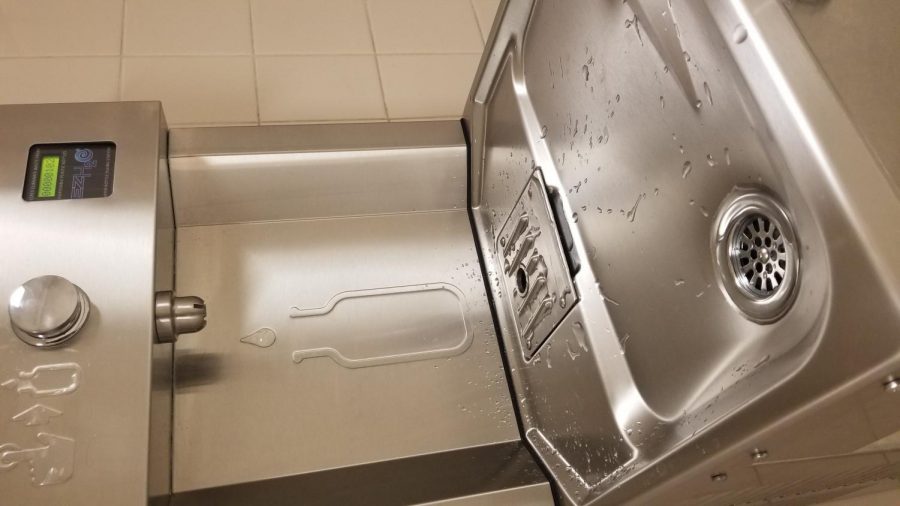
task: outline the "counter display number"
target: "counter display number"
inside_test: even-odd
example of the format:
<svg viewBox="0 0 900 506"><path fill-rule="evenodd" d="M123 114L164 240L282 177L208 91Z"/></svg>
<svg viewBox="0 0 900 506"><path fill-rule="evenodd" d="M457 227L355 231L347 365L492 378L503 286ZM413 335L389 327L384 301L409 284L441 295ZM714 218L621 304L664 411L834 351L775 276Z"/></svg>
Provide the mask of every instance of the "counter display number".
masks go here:
<svg viewBox="0 0 900 506"><path fill-rule="evenodd" d="M56 196L60 162L60 156L55 155L51 156L45 156L41 159L40 170L37 193L37 198L50 198Z"/></svg>

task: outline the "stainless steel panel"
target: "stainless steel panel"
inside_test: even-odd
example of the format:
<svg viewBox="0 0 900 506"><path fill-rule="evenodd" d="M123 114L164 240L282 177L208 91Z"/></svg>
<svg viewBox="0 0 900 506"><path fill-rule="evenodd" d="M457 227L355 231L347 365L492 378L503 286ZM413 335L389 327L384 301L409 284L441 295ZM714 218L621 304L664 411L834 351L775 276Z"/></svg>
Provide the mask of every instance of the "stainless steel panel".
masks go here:
<svg viewBox="0 0 900 506"><path fill-rule="evenodd" d="M465 208L466 177L457 168L465 164L466 148L457 122L436 122L432 124L416 123L400 127L381 124L361 125L327 125L294 127L220 128L173 130L172 136L176 154L172 159L176 222L180 226L394 213ZM208 154L219 147L224 153Z"/></svg>
<svg viewBox="0 0 900 506"><path fill-rule="evenodd" d="M574 290L547 192L539 170L535 170L528 183L524 188L507 221L497 233L497 243L492 245L502 263L502 284L506 298L514 308L514 319L526 361L530 360L536 351L577 301L577 295Z"/></svg>
<svg viewBox="0 0 900 506"><path fill-rule="evenodd" d="M280 477L322 476L330 480L349 466L390 465L393 460L521 439L516 426L465 203L465 146L437 146L348 152L338 166L309 165L283 181L282 194L302 199L309 188L334 187L339 180L355 185L352 193L319 193L319 206L283 214L280 221L260 221L267 181L265 157L294 155L201 155L211 168L221 159L248 156L247 163L227 169L237 176L224 175L206 198L214 200L238 190L261 196L241 208L230 209L226 224L178 227L177 289L206 299L209 325L199 333L183 336L176 345L174 457L174 490L186 500L211 500L197 490L241 484L255 485ZM176 216L185 181L200 181L191 156L172 159ZM402 503L411 490L394 488L385 503ZM328 503L328 494L310 491L307 500ZM501 460L484 458L483 466L503 465ZM377 164L386 152L391 158L390 166ZM446 202L460 203L460 209L446 209ZM457 495L473 494L460 484ZM283 497L275 489L264 497ZM421 181L416 187L401 181Z"/></svg>
<svg viewBox="0 0 900 506"><path fill-rule="evenodd" d="M521 441L462 449L293 476L280 477L264 481L207 489L176 494L173 499L173 506L212 505L220 506L262 504L273 506L302 504L313 505L371 506L411 504L473 505L480 504L553 505L548 484Z"/></svg>
<svg viewBox="0 0 900 506"><path fill-rule="evenodd" d="M499 284L491 286L528 438L561 486L561 499L577 503L638 504L664 499L719 465L730 475L746 475L752 449L762 441L785 440L798 431L815 432L818 451L851 451L872 441L873 433L858 423L836 428L841 439L828 445L827 429L794 423L828 405L852 407L851 394L878 387L900 367L900 346L894 337L900 328L900 254L900 204L887 172L869 149L779 1L774 0L575 2L504 1L465 113L472 143L470 199L489 276L501 275L495 237L534 167L540 167L547 184L560 190L579 256L586 261L574 281L581 300L536 356L560 357L549 364L524 362L510 307ZM760 190L785 206L799 246L799 290L791 308L775 323L759 324L744 316L723 285L713 248L716 213L736 187ZM714 505L745 496L730 488L721 495L700 490ZM590 410L574 410L567 404L574 395L595 403ZM761 489L754 501L776 497L774 489ZM794 493L810 484L798 479ZM752 480L739 482L752 492Z"/></svg>
<svg viewBox="0 0 900 506"><path fill-rule="evenodd" d="M436 148L464 146L465 142L459 121L418 121L383 123L357 123L263 126L255 127L175 128L170 131L170 141L169 158L250 154L348 152L380 150Z"/></svg>
<svg viewBox="0 0 900 506"><path fill-rule="evenodd" d="M149 493L165 492L167 436L157 439L163 446L154 459L163 478L148 477L151 434L151 361L158 348L153 347L152 301L157 282L155 259L158 231L172 225L158 222L158 184L166 185L159 156L165 152L164 120L158 103L1 106L0 113L0 209L6 241L0 252L0 291L5 301L15 286L30 278L45 274L62 275L78 285L91 297L91 315L80 334L55 350L29 347L13 335L6 317L0 319L0 381L9 387L0 389L0 453L4 453L0 482L4 504L55 505L146 504ZM111 197L26 203L22 198L25 163L31 144L77 142L98 140L117 143L115 183ZM22 459L13 458L7 451L33 451ZM157 398L165 405L168 396L163 389Z"/></svg>
<svg viewBox="0 0 900 506"><path fill-rule="evenodd" d="M549 484L545 483L529 485L520 487L493 491L480 494L445 500L425 503L421 505L436 506L490 506L502 504L521 506L541 506L553 504L552 495Z"/></svg>

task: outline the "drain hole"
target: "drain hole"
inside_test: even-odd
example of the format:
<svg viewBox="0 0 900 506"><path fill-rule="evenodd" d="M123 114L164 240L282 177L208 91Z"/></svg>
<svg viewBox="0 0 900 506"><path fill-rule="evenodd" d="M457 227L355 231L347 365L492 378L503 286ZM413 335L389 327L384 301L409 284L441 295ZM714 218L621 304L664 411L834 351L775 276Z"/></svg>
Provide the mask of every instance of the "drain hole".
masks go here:
<svg viewBox="0 0 900 506"><path fill-rule="evenodd" d="M528 290L528 277L524 267L520 266L516 272L516 286L518 291L520 295L525 295Z"/></svg>
<svg viewBox="0 0 900 506"><path fill-rule="evenodd" d="M771 323L780 318L791 305L796 291L799 262L794 232L787 214L781 205L763 192L749 191L738 189L727 197L720 210L714 231L716 263L726 293L737 308L753 321L760 323Z"/></svg>
<svg viewBox="0 0 900 506"><path fill-rule="evenodd" d="M783 234L777 223L764 214L750 213L737 223L731 246L731 255L735 273L741 280L740 284L754 299L765 299L774 295L782 285L786 275L785 243Z"/></svg>

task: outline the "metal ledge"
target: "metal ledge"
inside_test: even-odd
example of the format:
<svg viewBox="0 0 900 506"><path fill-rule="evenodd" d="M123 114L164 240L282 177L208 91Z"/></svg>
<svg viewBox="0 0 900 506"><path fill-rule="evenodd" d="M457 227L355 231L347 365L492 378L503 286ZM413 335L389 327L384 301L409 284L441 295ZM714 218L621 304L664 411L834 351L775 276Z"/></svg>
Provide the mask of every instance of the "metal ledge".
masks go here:
<svg viewBox="0 0 900 506"><path fill-rule="evenodd" d="M453 500L456 505L464 496L489 495L494 504L506 503L525 504L548 504L552 502L550 488L543 475L521 442L510 442L431 454L266 480L175 494L171 506L230 505L264 504L268 506L296 505L300 501L307 506L340 504L346 506L360 505L371 506L405 504L433 503Z"/></svg>
<svg viewBox="0 0 900 506"><path fill-rule="evenodd" d="M444 120L388 123L362 123L233 127L204 127L171 129L169 158L219 155L359 151L390 149L429 148L466 146L459 121Z"/></svg>

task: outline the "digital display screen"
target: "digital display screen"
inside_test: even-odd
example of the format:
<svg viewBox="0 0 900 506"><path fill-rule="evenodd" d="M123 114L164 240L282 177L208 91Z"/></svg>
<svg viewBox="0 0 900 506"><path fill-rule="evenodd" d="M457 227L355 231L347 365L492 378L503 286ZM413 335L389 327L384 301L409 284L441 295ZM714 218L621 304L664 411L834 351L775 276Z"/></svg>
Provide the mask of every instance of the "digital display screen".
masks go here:
<svg viewBox="0 0 900 506"><path fill-rule="evenodd" d="M60 156L55 155L51 156L46 156L41 159L40 166L40 172L37 193L37 198L47 198L54 197L56 194L60 163Z"/></svg>
<svg viewBox="0 0 900 506"><path fill-rule="evenodd" d="M36 144L31 146L28 155L22 197L27 202L98 198L109 197L113 190L116 150L116 144L108 141L90 141L72 143Z"/></svg>

